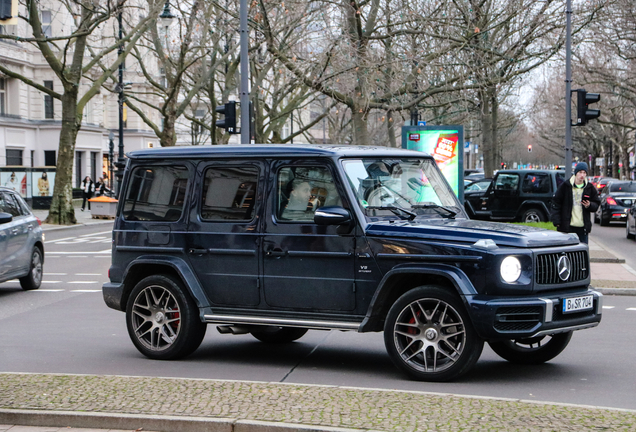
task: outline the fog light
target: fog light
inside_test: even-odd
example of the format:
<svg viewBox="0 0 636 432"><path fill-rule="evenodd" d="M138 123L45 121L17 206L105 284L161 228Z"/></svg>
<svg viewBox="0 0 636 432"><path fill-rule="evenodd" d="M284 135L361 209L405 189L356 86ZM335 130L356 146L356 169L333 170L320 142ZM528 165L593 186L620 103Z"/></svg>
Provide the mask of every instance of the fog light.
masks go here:
<svg viewBox="0 0 636 432"><path fill-rule="evenodd" d="M500 269L500 273L503 280L508 283L512 283L518 280L521 274L521 265L519 260L516 257L510 256L504 259L501 264Z"/></svg>

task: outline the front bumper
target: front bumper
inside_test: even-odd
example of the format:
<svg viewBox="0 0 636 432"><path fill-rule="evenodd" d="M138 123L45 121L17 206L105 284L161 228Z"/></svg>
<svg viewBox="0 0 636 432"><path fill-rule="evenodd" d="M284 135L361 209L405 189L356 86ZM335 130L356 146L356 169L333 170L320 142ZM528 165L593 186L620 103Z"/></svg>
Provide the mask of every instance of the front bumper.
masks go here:
<svg viewBox="0 0 636 432"><path fill-rule="evenodd" d="M591 289L574 290L532 297L497 298L478 296L468 299L470 313L476 331L481 338L487 340L527 338L589 328L597 326L601 322L603 298L602 294ZM584 311L567 314L562 313L562 303L565 298L593 295L593 308Z"/></svg>

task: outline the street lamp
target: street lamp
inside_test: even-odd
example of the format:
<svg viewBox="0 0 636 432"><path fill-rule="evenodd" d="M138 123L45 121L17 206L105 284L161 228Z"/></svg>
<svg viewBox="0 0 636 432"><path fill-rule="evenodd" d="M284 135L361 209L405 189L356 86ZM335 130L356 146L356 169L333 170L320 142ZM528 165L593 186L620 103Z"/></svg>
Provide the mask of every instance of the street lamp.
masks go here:
<svg viewBox="0 0 636 432"><path fill-rule="evenodd" d="M165 2L164 8L162 12L159 17L160 20L165 30L166 50L168 47L168 30L173 21L176 16L172 14L169 2L169 0Z"/></svg>
<svg viewBox="0 0 636 432"><path fill-rule="evenodd" d="M117 187L116 192L118 199L120 194L123 175L123 171L125 167L123 132L123 116L124 94L123 73L124 65L122 60L119 65L118 72L119 72L117 88L118 96L118 119L119 123L118 128L119 133L118 140L118 158L115 164L117 168L116 176L117 182ZM121 42L123 38L122 17L123 11L121 7L118 16L119 35L118 57L123 53L123 46Z"/></svg>

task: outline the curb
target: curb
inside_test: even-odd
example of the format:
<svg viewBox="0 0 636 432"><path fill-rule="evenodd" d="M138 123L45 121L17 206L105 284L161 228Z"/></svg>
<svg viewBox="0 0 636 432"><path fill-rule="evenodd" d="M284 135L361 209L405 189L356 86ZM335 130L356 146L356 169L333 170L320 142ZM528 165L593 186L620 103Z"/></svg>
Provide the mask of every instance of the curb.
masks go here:
<svg viewBox="0 0 636 432"><path fill-rule="evenodd" d="M100 220L100 221L81 223L79 223L72 225L56 226L47 224L47 226L42 225L42 231L52 231L68 229L75 228L82 226L98 225L110 223L113 223L113 220Z"/></svg>
<svg viewBox="0 0 636 432"><path fill-rule="evenodd" d="M174 416L167 416L81 412L0 409L0 424L30 426L88 428L128 430L170 431L175 432L199 432L203 430L208 432L370 432L370 429L354 429L309 425L223 418Z"/></svg>
<svg viewBox="0 0 636 432"><path fill-rule="evenodd" d="M597 288L593 287L594 290L599 292L605 295L617 295L632 296L636 296L636 288Z"/></svg>
<svg viewBox="0 0 636 432"><path fill-rule="evenodd" d="M613 257L615 258L598 258L590 257L590 263L625 263L624 259Z"/></svg>

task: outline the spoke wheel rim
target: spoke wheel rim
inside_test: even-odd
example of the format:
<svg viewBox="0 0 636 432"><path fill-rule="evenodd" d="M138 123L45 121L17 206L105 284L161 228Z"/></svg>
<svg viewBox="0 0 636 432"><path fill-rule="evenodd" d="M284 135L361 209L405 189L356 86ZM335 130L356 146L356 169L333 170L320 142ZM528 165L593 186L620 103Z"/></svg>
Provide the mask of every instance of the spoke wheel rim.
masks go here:
<svg viewBox="0 0 636 432"><path fill-rule="evenodd" d="M156 285L152 285L141 290L135 299L132 309L132 324L136 338L149 350L162 351L173 345L179 336L181 329L181 312L176 298L166 288Z"/></svg>
<svg viewBox="0 0 636 432"><path fill-rule="evenodd" d="M539 218L538 214L534 213L529 213L526 217L525 223L526 222L540 222L540 218Z"/></svg>
<svg viewBox="0 0 636 432"><path fill-rule="evenodd" d="M427 298L414 301L405 307L399 314L394 326L393 333L395 348L402 361L410 367L421 372L432 373L442 372L450 368L460 359L466 344L466 327L460 314L451 305L440 299Z"/></svg>
<svg viewBox="0 0 636 432"><path fill-rule="evenodd" d="M41 256L39 252L34 251L32 258L32 268L31 273L33 282L37 285L39 284L42 278L42 273L43 269Z"/></svg>

